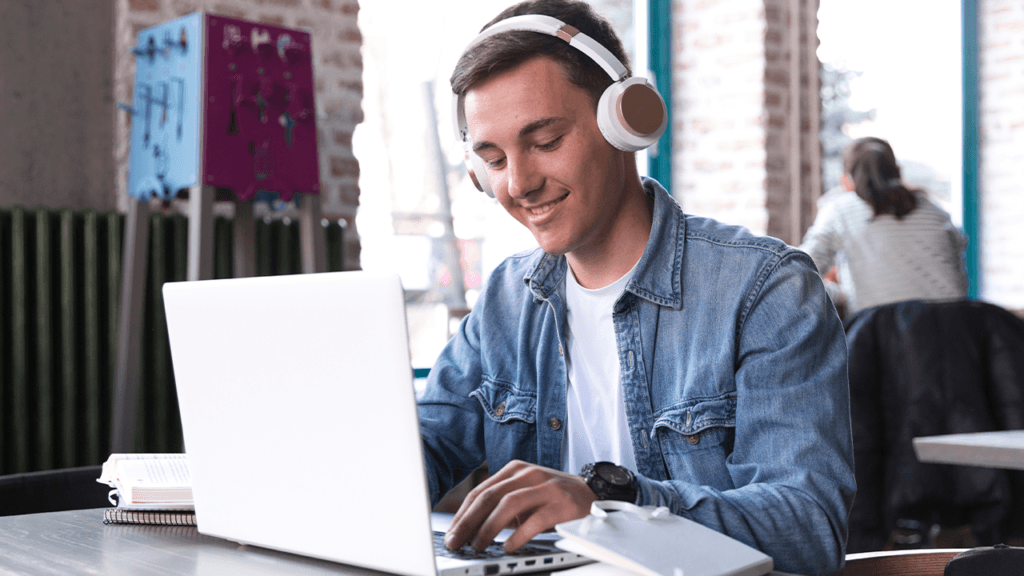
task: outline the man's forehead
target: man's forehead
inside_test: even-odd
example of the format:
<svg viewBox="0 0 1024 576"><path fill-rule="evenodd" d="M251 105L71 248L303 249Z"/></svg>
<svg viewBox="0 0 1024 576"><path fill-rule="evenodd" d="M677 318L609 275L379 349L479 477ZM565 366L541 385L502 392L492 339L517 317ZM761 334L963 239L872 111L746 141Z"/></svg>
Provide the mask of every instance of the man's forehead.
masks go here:
<svg viewBox="0 0 1024 576"><path fill-rule="evenodd" d="M572 85L559 62L549 56L538 55L508 68L495 72L484 78L467 89L466 96L488 90L495 85L502 85L506 89L511 85L522 84L523 87L538 87L549 86L553 88L559 88Z"/></svg>
<svg viewBox="0 0 1024 576"><path fill-rule="evenodd" d="M587 93L567 80L558 63L548 57L536 57L513 68L494 75L467 90L464 100L464 107L467 123L472 132L475 125L500 123L507 124L515 118L521 126L545 117L564 117L575 116L576 110L590 102Z"/></svg>

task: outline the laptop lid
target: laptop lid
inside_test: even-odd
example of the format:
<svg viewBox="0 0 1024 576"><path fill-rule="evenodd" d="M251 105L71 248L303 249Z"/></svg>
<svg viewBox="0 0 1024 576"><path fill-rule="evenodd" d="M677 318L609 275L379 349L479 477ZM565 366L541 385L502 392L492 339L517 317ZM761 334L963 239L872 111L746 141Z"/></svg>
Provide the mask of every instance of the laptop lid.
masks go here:
<svg viewBox="0 0 1024 576"><path fill-rule="evenodd" d="M436 576L430 525L430 512L409 353L403 292L398 277L358 271L164 284L163 294L186 451L189 457L198 527L203 534L358 566L413 576Z"/></svg>

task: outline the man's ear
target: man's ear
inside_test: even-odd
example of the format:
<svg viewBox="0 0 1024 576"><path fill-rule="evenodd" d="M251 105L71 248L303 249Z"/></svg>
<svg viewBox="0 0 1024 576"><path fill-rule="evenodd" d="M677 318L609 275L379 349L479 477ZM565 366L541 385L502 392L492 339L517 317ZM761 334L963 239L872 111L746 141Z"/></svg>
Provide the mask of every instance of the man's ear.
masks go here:
<svg viewBox="0 0 1024 576"><path fill-rule="evenodd" d="M848 174L844 173L841 177L840 182L845 191L855 191L855 185L853 181Z"/></svg>

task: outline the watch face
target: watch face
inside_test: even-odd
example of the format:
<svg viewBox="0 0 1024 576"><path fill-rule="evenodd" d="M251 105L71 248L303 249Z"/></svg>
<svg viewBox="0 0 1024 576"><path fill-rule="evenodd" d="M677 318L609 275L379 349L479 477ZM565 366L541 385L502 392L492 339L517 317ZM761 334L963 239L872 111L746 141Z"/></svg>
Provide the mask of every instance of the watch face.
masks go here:
<svg viewBox="0 0 1024 576"><path fill-rule="evenodd" d="M630 477L628 471L618 466L606 463L602 463L603 465L599 466L596 471L600 477L609 483L615 486L628 486L630 483Z"/></svg>

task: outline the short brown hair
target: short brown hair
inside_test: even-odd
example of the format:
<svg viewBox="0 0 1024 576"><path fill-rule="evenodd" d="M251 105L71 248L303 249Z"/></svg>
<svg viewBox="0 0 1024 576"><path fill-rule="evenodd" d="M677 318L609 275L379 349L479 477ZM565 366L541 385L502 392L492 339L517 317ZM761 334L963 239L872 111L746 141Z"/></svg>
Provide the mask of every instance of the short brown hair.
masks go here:
<svg viewBox="0 0 1024 576"><path fill-rule="evenodd" d="M487 38L462 54L450 79L453 92L461 97L473 87L494 75L511 69L535 57L548 56L557 62L568 80L591 94L595 108L602 92L612 83L612 79L605 70L588 56L559 38L529 31L510 31ZM527 0L506 9L481 29L486 29L497 22L519 15L536 14L548 15L576 28L608 49L627 68L627 75L631 75L629 62L620 39L606 20L594 12L588 3L576 0Z"/></svg>

